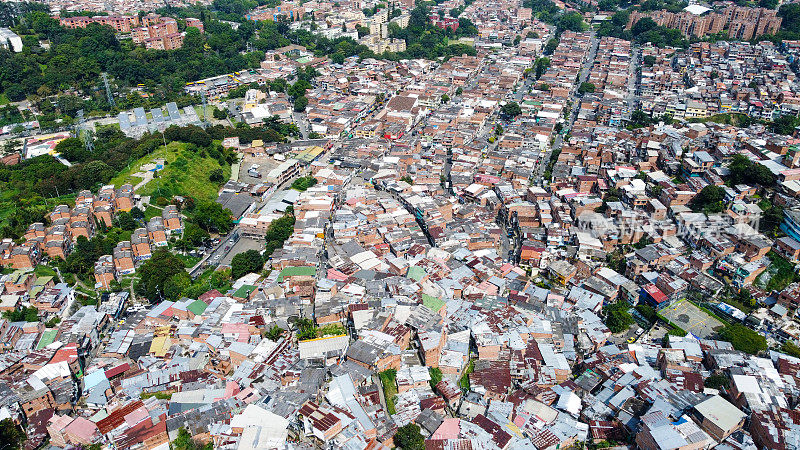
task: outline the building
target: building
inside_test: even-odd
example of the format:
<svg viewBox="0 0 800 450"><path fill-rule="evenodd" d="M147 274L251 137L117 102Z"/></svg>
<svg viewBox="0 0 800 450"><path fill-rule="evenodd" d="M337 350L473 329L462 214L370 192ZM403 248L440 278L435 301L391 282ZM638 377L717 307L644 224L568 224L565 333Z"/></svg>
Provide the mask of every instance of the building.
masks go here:
<svg viewBox="0 0 800 450"><path fill-rule="evenodd" d="M21 38L14 32L7 28L0 28L0 47L2 47L12 51L18 53L22 51L23 45Z"/></svg>

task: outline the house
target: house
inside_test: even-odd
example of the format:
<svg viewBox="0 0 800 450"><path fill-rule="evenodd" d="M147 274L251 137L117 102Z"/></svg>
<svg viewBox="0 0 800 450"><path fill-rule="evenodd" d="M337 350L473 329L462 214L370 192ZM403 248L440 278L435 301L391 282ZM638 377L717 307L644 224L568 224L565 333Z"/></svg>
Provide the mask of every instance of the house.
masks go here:
<svg viewBox="0 0 800 450"><path fill-rule="evenodd" d="M561 285L567 285L570 281L577 273L576 267L564 260L558 260L552 261L548 267L549 274Z"/></svg>
<svg viewBox="0 0 800 450"><path fill-rule="evenodd" d="M692 413L692 417L702 429L718 441L722 441L743 426L747 415L740 410L735 406L718 395L716 395L694 406Z"/></svg>

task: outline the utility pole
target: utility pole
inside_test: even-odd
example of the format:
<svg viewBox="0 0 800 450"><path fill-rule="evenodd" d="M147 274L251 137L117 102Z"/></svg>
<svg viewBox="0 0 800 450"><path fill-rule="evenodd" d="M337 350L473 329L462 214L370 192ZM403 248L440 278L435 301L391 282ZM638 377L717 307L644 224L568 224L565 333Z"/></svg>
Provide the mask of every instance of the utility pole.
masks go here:
<svg viewBox="0 0 800 450"><path fill-rule="evenodd" d="M102 74L101 72L102 79L104 83L107 100L109 104L112 109L115 107L115 103L109 84L107 76L107 73L103 72Z"/></svg>
<svg viewBox="0 0 800 450"><path fill-rule="evenodd" d="M202 101L203 119L201 123L201 126L204 130L208 124L207 103L207 99L206 95L205 90L201 90L200 93L201 93Z"/></svg>
<svg viewBox="0 0 800 450"><path fill-rule="evenodd" d="M76 137L82 138L84 146L87 151L93 151L94 147L92 138L90 130L86 128L84 114L84 110L82 109L77 112L77 118L78 122L75 128L76 133Z"/></svg>

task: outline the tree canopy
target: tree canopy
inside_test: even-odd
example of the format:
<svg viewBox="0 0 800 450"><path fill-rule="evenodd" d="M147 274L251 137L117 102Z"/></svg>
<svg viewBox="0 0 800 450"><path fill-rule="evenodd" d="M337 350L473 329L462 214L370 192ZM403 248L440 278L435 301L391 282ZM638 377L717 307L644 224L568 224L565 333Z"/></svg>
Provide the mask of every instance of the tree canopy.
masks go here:
<svg viewBox="0 0 800 450"><path fill-rule="evenodd" d="M259 273L262 269L264 265L264 259L259 251L251 249L233 256L231 263L231 277L235 280L249 273Z"/></svg>
<svg viewBox="0 0 800 450"><path fill-rule="evenodd" d="M772 172L765 166L761 164L755 163L742 154L734 155L728 167L730 171L730 180L733 185L745 183L748 184L755 184L763 186L769 186L775 183L776 178Z"/></svg>
<svg viewBox="0 0 800 450"><path fill-rule="evenodd" d="M619 300L618 302L607 305L603 307L603 315L606 317L604 322L612 333L619 333L629 328L634 322L632 317L628 310L629 305Z"/></svg>
<svg viewBox="0 0 800 450"><path fill-rule="evenodd" d="M186 286L182 285L185 280L185 278L179 276L174 278L173 277L182 273L187 275L183 261L166 249L162 248L153 252L152 257L144 262L137 270L140 280L136 287L137 293L144 296L152 302L168 299L168 294L179 295ZM180 283L181 290L176 294L178 288Z"/></svg>
<svg viewBox="0 0 800 450"><path fill-rule="evenodd" d="M766 337L741 324L732 324L724 327L719 333L720 339L731 343L735 349L751 354L757 354L767 349Z"/></svg>
<svg viewBox="0 0 800 450"><path fill-rule="evenodd" d="M725 191L722 187L714 185L709 185L705 187L691 199L688 205L693 211L697 212L704 211L708 213L714 213L721 212L724 206L722 203L725 197Z"/></svg>
<svg viewBox="0 0 800 450"><path fill-rule="evenodd" d="M420 428L418 425L412 423L398 428L393 440L395 445L402 450L425 450L425 440L421 433Z"/></svg>
<svg viewBox="0 0 800 450"><path fill-rule="evenodd" d="M0 421L0 443L2 443L4 449L16 450L21 448L26 439L26 435L24 431L19 428L9 417Z"/></svg>
<svg viewBox="0 0 800 450"><path fill-rule="evenodd" d="M521 114L522 113L520 105L517 103L512 101L507 103L501 107L501 114L513 118Z"/></svg>

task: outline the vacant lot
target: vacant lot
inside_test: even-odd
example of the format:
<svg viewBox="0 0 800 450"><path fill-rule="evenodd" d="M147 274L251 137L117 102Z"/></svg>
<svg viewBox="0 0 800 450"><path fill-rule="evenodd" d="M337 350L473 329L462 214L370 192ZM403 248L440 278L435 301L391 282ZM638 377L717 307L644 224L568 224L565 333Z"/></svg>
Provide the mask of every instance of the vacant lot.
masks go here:
<svg viewBox="0 0 800 450"><path fill-rule="evenodd" d="M227 180L230 176L230 166L221 166L217 160L208 156L204 156L203 152L189 150L188 144L173 142L138 160L111 181L117 187L129 182L135 186L143 179L136 175L141 175L143 170L149 170L155 161L164 161L163 169L158 172L158 177L151 180L140 188L136 193L143 196L161 197L170 198L175 195L187 195L198 199L210 201L216 198L219 188L219 183L210 181L210 173L216 169L222 169L222 179Z"/></svg>
<svg viewBox="0 0 800 450"><path fill-rule="evenodd" d="M712 337L715 333L715 329L725 326L720 321L709 315L687 300L681 300L675 304L661 310L660 313L665 317L684 330L700 338L707 338Z"/></svg>

